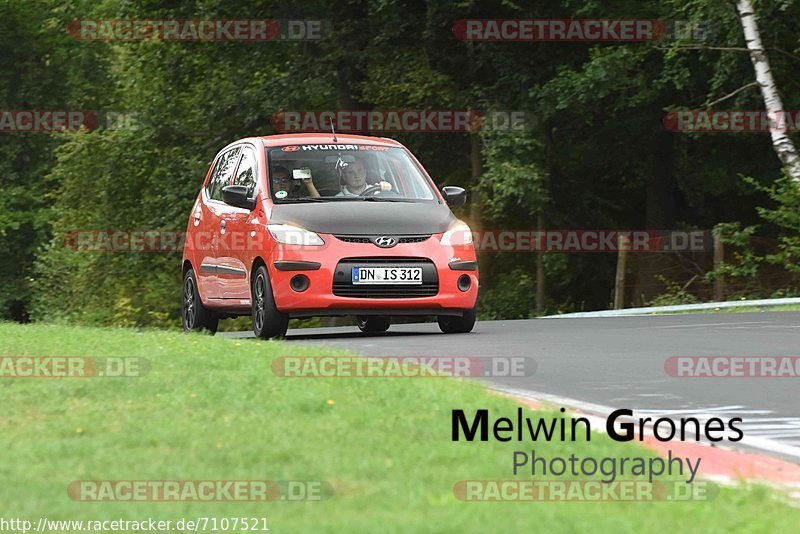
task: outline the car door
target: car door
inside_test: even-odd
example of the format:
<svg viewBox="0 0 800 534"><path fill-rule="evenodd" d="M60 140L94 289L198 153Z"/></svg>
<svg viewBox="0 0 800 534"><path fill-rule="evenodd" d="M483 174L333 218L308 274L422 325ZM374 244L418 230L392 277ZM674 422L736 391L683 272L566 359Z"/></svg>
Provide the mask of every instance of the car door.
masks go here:
<svg viewBox="0 0 800 534"><path fill-rule="evenodd" d="M241 147L237 146L223 151L218 157L210 178L203 191L199 209L194 212L193 217L200 231L197 239L200 244L199 248L201 260L197 273L201 294L208 298L217 299L221 298L221 294L218 281L218 246L221 222L227 206L222 200L222 188L229 184L241 153Z"/></svg>
<svg viewBox="0 0 800 534"><path fill-rule="evenodd" d="M248 272L258 244L254 237L259 235L255 228L259 221L259 209L251 210L227 205L221 221L221 233L217 253L218 286L221 298L239 300L238 304L249 304L250 292ZM256 148L249 144L242 145L242 155L231 182L232 185L244 185L248 191L248 198L255 200L258 193L258 176L259 168Z"/></svg>

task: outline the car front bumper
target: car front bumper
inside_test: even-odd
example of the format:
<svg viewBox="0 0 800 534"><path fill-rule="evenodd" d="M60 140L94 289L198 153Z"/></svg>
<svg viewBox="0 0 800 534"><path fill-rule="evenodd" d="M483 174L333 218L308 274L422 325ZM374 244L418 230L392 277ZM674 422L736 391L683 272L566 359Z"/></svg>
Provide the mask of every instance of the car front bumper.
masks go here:
<svg viewBox="0 0 800 534"><path fill-rule="evenodd" d="M452 246L441 243L441 234L435 234L424 241L416 243L401 243L391 248L380 248L372 243L355 243L343 241L332 235L320 234L325 242L323 246L276 245L267 263L275 301L279 310L294 317L348 315L459 315L475 306L478 297L479 275L473 245ZM334 294L334 280L341 293L344 281L350 279L350 265L358 264L359 260L384 262L388 264L410 265L425 262L431 265L439 287L429 296L401 296L383 297L345 296ZM307 276L307 289L300 291L292 287L292 279L298 276ZM459 288L460 277L469 277L469 288L465 290Z"/></svg>

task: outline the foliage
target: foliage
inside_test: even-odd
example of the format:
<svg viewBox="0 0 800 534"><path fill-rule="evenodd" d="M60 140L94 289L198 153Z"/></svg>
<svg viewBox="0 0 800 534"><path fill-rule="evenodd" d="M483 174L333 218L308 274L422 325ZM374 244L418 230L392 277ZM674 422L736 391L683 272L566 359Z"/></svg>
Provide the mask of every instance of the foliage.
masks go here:
<svg viewBox="0 0 800 534"><path fill-rule="evenodd" d="M751 178L745 178L745 181L767 193L771 201L768 206L757 207L757 211L763 220L762 224L743 227L737 222L718 225L715 230L722 238L722 242L733 247L732 257L726 258L726 262L708 274L707 279L712 280L720 276L727 280L750 282L740 292L752 298L778 298L800 294L800 192L786 174L769 186L761 186ZM757 232L769 235L775 240L772 247L757 247L754 243L754 236Z"/></svg>
<svg viewBox="0 0 800 534"><path fill-rule="evenodd" d="M763 219L778 229L778 252L765 256L765 262L782 267L794 275L795 282L800 282L800 192L796 186L787 176L784 176L768 189L769 195L775 203L772 208L762 207L757 209Z"/></svg>
<svg viewBox="0 0 800 534"><path fill-rule="evenodd" d="M649 306L668 306L690 304L698 303L698 299L688 291L688 284L684 285L667 279L663 276L659 275L656 277L667 286L667 291L650 300L647 304Z"/></svg>
<svg viewBox="0 0 800 534"><path fill-rule="evenodd" d="M534 316L536 305L535 278L522 269L518 268L511 272L502 274L499 281L494 287L483 292L479 307L479 318L483 320L497 320L502 319L509 320L530 318Z"/></svg>
<svg viewBox="0 0 800 534"><path fill-rule="evenodd" d="M744 292L796 291L799 247L796 201L788 188L769 190L780 169L767 135L708 135L665 131L663 117L670 110L703 108L754 79L749 56L734 49L742 46L741 29L732 4L713 0L668 0L662 3L543 0L534 5L478 1L409 3L317 0L291 5L275 1L195 0L180 3L71 0L0 3L0 63L6 76L0 82L0 109L82 109L135 113L136 128L50 135L37 133L0 135L0 312L0 317L112 324L177 326L179 286L178 254L78 254L65 245L65 235L74 229L181 230L210 160L228 142L247 135L271 133L272 113L294 109L475 109L483 113L524 111L529 120L517 131L486 128L476 133L391 133L417 155L439 185L460 184L476 189L469 211L485 229L534 229L539 213L549 229L643 229L710 228L724 220L741 225L726 240L757 227L781 241L773 251L738 249L718 274L742 280L763 277ZM641 18L700 22L709 30L699 42L680 36L650 43L465 43L453 37L453 22L466 18ZM331 30L319 41L234 42L80 41L65 31L72 19L123 18L161 19L250 18L329 20ZM547 309L556 310L605 308L614 286L614 256L605 254L548 256ZM759 21L767 31L770 60L788 110L800 108L800 95L792 78L800 42L794 23L800 16L800 2L759 3ZM530 316L532 303L513 300L532 288L532 256L494 257L481 257L484 316ZM760 109L760 94L752 87L715 106L720 109ZM474 140L478 140L481 178L470 182ZM521 273L515 296L507 273ZM748 187L739 176L750 176L758 188ZM788 274L779 281L771 278L777 269ZM753 206L774 206L758 213Z"/></svg>

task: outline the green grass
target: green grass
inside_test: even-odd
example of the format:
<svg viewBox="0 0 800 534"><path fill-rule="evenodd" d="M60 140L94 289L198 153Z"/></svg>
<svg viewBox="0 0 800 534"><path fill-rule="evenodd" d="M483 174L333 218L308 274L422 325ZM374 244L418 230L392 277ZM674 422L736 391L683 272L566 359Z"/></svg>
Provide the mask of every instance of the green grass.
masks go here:
<svg viewBox="0 0 800 534"><path fill-rule="evenodd" d="M796 529L800 515L781 494L761 487L723 489L713 501L686 503L466 503L453 497L453 483L466 479L512 479L511 451L535 449L544 456L625 456L650 455L644 449L594 436L591 442L524 444L450 442L450 409L488 408L494 414L514 414L514 402L488 393L475 384L451 379L295 379L274 377L269 363L279 356L332 354L326 350L276 342L226 339L166 332L0 324L0 356L66 355L144 357L150 361L149 373L139 378L0 379L0 516L33 519L171 519L203 517L265 516L271 532L491 532L544 530L550 532L790 531ZM70 481L111 479L322 480L331 483L335 495L321 502L218 503L96 503L72 501L65 492Z"/></svg>

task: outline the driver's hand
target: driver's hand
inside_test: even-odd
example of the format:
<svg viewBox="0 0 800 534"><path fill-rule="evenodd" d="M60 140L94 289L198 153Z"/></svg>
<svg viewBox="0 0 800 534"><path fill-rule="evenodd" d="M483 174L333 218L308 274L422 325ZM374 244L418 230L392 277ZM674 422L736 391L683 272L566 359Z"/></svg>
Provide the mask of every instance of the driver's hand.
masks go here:
<svg viewBox="0 0 800 534"><path fill-rule="evenodd" d="M320 197L320 194L316 188L313 182L313 178L306 178L302 180L302 181L308 192L311 197Z"/></svg>
<svg viewBox="0 0 800 534"><path fill-rule="evenodd" d="M392 187L390 183L386 181L380 181L379 184L381 188L381 191L391 191Z"/></svg>

